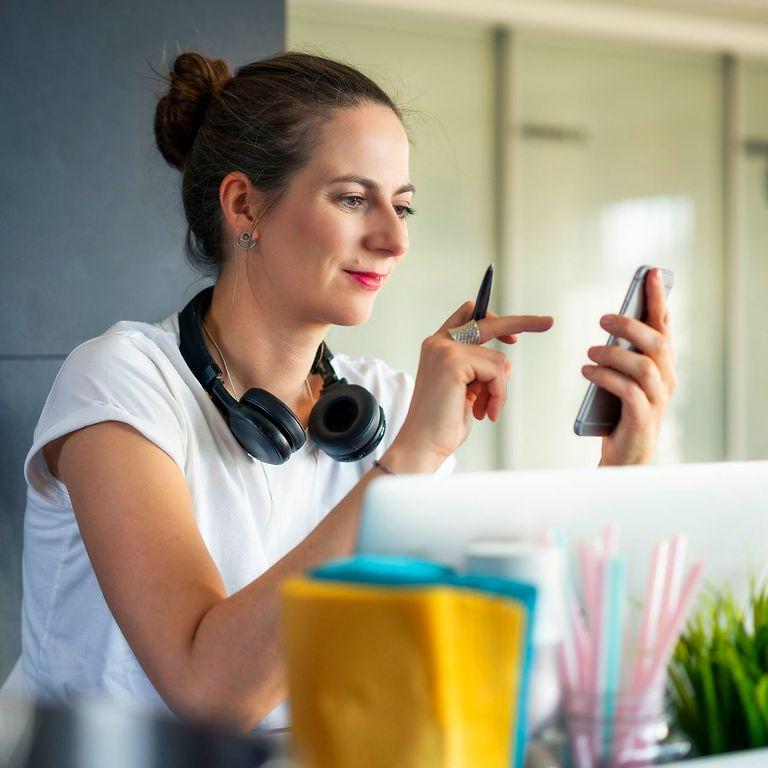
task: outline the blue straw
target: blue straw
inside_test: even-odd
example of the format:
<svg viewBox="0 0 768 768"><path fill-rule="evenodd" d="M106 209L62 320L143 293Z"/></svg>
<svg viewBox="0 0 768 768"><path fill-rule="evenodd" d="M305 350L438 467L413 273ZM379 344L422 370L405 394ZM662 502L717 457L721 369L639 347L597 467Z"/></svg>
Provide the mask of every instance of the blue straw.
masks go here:
<svg viewBox="0 0 768 768"><path fill-rule="evenodd" d="M609 561L607 593L607 613L604 627L605 673L605 701L604 718L605 726L603 748L603 754L610 755L613 748L614 732L616 710L616 700L620 682L622 647L622 631L625 590L626 562L623 557L612 556Z"/></svg>

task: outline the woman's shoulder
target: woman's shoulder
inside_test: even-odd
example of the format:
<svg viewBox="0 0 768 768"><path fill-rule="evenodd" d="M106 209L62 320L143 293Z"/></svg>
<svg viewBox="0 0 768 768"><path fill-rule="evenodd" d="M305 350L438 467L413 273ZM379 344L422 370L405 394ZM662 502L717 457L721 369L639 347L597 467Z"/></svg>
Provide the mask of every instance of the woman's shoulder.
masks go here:
<svg viewBox="0 0 768 768"><path fill-rule="evenodd" d="M147 367L153 362L168 357L167 350L169 345L177 347L177 341L171 328L167 327L167 321L161 324L154 324L130 321L120 321L99 335L80 343L65 359L62 369L75 369L83 367L91 371L97 371L112 365L124 367Z"/></svg>
<svg viewBox="0 0 768 768"><path fill-rule="evenodd" d="M43 415L51 415L93 408L101 404L148 415L163 404L172 404L176 398L174 393L175 365L172 359L178 350L173 331L160 325L121 320L100 335L81 343L66 358L53 383Z"/></svg>
<svg viewBox="0 0 768 768"><path fill-rule="evenodd" d="M186 421L178 393L174 391L174 368L163 348L174 335L160 326L124 321L113 326L102 334L79 345L68 355L55 378L39 418L25 465L25 473L31 487L50 491L51 481L43 465L41 449L48 443L74 431L100 422L113 421L124 422L147 436L182 466L186 442Z"/></svg>
<svg viewBox="0 0 768 768"><path fill-rule="evenodd" d="M179 364L175 358L179 356L178 343L172 329L164 325L129 321L120 321L99 335L80 344L65 359L54 381L51 392L82 390L81 395L89 395L97 400L106 397L117 400L119 393L132 394L150 388L159 393L170 392L169 383Z"/></svg>

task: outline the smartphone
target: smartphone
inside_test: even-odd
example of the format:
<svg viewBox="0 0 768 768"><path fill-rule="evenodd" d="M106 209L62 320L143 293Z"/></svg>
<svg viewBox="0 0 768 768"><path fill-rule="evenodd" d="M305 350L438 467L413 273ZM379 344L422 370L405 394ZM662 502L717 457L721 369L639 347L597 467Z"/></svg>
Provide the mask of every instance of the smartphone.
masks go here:
<svg viewBox="0 0 768 768"><path fill-rule="evenodd" d="M621 418L621 402L619 398L593 383L590 383L574 424L574 432L580 436L605 436L611 434ZM619 314L642 320L646 320L646 307L645 282L646 277L653 267L644 265L637 270L631 282L621 307ZM667 297L670 293L673 283L673 273L666 269L660 269ZM630 350L637 349L627 341L610 335L607 342L608 345L618 345Z"/></svg>

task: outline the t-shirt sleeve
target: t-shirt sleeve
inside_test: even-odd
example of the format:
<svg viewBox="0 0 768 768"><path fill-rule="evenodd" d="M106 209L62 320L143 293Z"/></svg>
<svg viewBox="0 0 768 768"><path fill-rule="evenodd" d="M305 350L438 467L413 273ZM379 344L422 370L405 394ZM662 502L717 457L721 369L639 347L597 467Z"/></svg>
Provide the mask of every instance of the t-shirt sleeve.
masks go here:
<svg viewBox="0 0 768 768"><path fill-rule="evenodd" d="M47 443L81 428L105 421L116 421L128 424L170 456L184 472L187 439L181 408L174 398L165 373L146 351L139 346L136 340L125 334L106 334L80 345L66 359L54 382L35 430L32 445L25 462L25 476L30 488L52 502L61 502L66 496L66 489L49 471L41 450Z"/></svg>

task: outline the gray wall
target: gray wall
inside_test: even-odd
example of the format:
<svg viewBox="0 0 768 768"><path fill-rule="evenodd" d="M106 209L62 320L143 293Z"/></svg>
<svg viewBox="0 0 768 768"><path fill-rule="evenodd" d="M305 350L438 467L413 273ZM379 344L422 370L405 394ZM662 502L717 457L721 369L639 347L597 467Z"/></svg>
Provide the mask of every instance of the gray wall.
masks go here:
<svg viewBox="0 0 768 768"><path fill-rule="evenodd" d="M25 489L21 466L38 416L61 361L72 348L121 319L158 321L180 307L193 293L199 279L183 265L183 234L178 172L166 166L153 144L152 121L156 91L161 88L149 65L161 70L164 50L171 60L179 47L226 59L232 68L283 49L285 36L285 0L240 0L224 3L134 0L117 4L94 0L72 3L32 0L3 0L0 16L0 212L0 522L0 682L5 678L19 652L20 558Z"/></svg>

